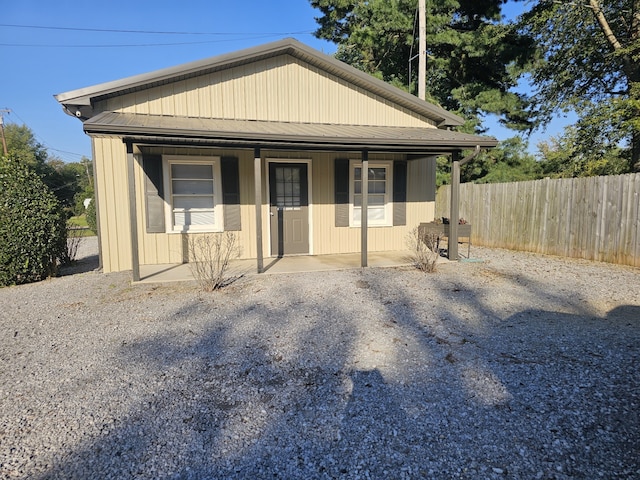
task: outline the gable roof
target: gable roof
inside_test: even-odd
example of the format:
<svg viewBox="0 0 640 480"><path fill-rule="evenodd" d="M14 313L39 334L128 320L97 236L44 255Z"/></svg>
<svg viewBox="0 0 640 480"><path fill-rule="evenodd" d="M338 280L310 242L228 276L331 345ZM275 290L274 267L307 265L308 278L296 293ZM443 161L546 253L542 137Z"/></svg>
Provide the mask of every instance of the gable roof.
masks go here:
<svg viewBox="0 0 640 480"><path fill-rule="evenodd" d="M79 89L55 95L56 100L62 104L68 111L82 111L82 117L86 116L87 108L92 106L94 102L129 93L238 66L281 55L288 55L310 64L348 82L364 89L418 114L433 120L440 127L463 125L464 119L447 111L441 107L422 100L387 83L334 58L309 47L294 39L289 38L263 45L176 66Z"/></svg>

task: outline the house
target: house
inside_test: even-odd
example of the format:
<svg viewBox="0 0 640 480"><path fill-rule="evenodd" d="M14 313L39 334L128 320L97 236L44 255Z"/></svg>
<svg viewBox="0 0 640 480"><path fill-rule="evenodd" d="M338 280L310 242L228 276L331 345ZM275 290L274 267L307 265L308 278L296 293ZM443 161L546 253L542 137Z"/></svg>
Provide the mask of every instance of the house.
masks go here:
<svg viewBox="0 0 640 480"><path fill-rule="evenodd" d="M362 266L366 266L368 252L404 249L406 234L420 223L434 218L435 182L435 159L437 155L457 155L464 149L494 147L497 142L492 138L459 133L449 129L462 124L463 119L290 38L261 46L56 95L66 113L79 118L92 140L101 259L105 273L132 269L135 280L139 279L139 266L188 262L186 236L209 232L236 231L244 258L255 259L258 272L262 271L265 257L361 252Z"/></svg>

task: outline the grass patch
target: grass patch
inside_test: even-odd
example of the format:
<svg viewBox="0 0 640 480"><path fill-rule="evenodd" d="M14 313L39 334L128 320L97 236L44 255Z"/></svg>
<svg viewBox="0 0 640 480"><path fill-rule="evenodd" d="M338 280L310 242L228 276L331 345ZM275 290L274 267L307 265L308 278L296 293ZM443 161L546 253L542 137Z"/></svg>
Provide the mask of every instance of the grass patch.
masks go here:
<svg viewBox="0 0 640 480"><path fill-rule="evenodd" d="M74 216L70 218L69 219L67 223L68 227L72 228L75 227L88 227L88 224L86 219L86 215L83 215L79 216Z"/></svg>
<svg viewBox="0 0 640 480"><path fill-rule="evenodd" d="M80 216L74 216L70 218L67 222L67 228L74 231L74 235L77 237L83 237L94 236L97 234L90 229L89 229L85 214Z"/></svg>

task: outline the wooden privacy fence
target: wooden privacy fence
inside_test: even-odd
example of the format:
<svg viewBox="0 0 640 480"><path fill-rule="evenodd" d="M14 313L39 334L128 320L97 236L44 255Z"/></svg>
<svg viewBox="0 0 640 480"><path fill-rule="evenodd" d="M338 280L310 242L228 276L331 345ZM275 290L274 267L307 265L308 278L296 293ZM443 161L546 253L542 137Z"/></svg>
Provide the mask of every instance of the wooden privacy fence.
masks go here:
<svg viewBox="0 0 640 480"><path fill-rule="evenodd" d="M533 181L498 184L461 184L460 189L460 216L473 225L472 244L594 260L636 266L640 266L640 174L623 175L567 179L546 179ZM449 217L451 188L447 185L438 190L436 198L436 216Z"/></svg>

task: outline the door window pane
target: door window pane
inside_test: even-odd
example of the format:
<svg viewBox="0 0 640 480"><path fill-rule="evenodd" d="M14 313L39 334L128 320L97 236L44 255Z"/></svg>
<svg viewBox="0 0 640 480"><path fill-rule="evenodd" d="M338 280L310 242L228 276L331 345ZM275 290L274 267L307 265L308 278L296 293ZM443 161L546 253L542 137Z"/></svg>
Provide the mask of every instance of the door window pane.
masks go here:
<svg viewBox="0 0 640 480"><path fill-rule="evenodd" d="M279 167L275 167L276 186L276 199L277 207L301 207L301 202L300 167Z"/></svg>

